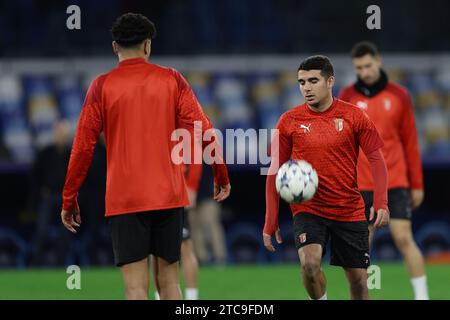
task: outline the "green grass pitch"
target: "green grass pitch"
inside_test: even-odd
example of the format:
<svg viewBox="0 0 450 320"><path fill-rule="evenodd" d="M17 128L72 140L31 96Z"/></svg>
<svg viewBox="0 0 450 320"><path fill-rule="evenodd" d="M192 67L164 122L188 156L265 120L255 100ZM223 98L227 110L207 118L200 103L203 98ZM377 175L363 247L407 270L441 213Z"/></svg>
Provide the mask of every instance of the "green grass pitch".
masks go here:
<svg viewBox="0 0 450 320"><path fill-rule="evenodd" d="M291 300L308 298L300 280L298 264L273 264L271 265L236 265L219 268L215 267L201 267L199 275L199 293L200 299L287 299ZM81 290L69 290L66 286L67 275L64 269L0 270L0 299L85 299L89 300L98 299L123 299L123 286L119 268L89 268L81 268ZM402 264L380 264L381 272L381 289L370 289L370 299L413 299L413 292L405 269ZM431 299L450 299L450 265L427 265L428 282ZM329 299L349 299L348 288L343 271L339 267L324 266L324 271L327 277L328 287L327 291ZM153 288L149 296L153 298Z"/></svg>

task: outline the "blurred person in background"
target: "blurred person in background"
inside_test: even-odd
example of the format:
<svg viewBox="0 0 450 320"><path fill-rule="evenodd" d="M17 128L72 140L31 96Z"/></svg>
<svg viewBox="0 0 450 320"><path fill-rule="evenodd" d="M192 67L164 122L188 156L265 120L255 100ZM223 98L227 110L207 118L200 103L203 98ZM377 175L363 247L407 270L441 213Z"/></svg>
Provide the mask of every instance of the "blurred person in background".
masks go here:
<svg viewBox="0 0 450 320"><path fill-rule="evenodd" d="M227 258L225 239L225 235L221 221L221 209L220 204L212 200L213 194L210 186L213 184L213 175L211 169L204 163L200 168L196 168L193 172L199 173L197 187L190 190L190 195L194 200L195 205L190 210L188 217L191 230L191 237L197 259L201 264L205 264L211 261L219 265L224 265ZM189 74L189 81L202 103L203 109L212 122L219 128L225 129L225 123L228 118L224 113L223 109L224 99L231 97L225 93L227 92L217 88L213 89L211 74L204 72L193 72ZM219 78L219 84L224 85L224 79ZM214 91L216 94L219 92L218 96L214 97ZM192 178L198 175L188 175ZM232 91L236 93L234 85ZM235 85L239 85L232 81ZM222 108L218 107L222 104Z"/></svg>
<svg viewBox="0 0 450 320"><path fill-rule="evenodd" d="M196 206L196 201L197 193L202 173L202 164L190 164L185 166L185 177L187 188L189 201L189 205L185 207L183 219L182 241L181 248L181 263L185 284L185 294L184 296L185 300L198 300L198 263L191 237L191 225L190 227L189 217ZM155 299L160 300L158 285L158 280L155 276L157 272L153 272L154 278L156 286ZM152 260L152 268L157 268L154 257Z"/></svg>
<svg viewBox="0 0 450 320"><path fill-rule="evenodd" d="M220 266L226 263L227 256L225 240L225 234L221 220L221 205L212 199L211 185L213 184L213 178L211 168L204 164L197 194L196 195L196 206L192 208L188 218L190 219L191 235L198 260L201 264L205 264L211 261Z"/></svg>
<svg viewBox="0 0 450 320"><path fill-rule="evenodd" d="M10 153L4 141L4 133L2 125L2 121L0 121L0 163L10 161L11 157Z"/></svg>
<svg viewBox="0 0 450 320"><path fill-rule="evenodd" d="M86 224L86 229L83 231L86 238L86 246L90 264L98 264L101 258L97 254L98 245L102 242L101 233L101 228L105 223L104 219L105 205L104 198L106 183L106 148L103 134L101 134L93 154L92 163L85 181L79 193L79 203L83 208Z"/></svg>
<svg viewBox="0 0 450 320"><path fill-rule="evenodd" d="M389 177L388 194L388 202L391 219L389 226L394 242L404 257L414 291L416 300L428 300L429 298L423 257L413 237L411 220L413 210L420 206L424 198L423 174L416 127L412 103L407 89L389 80L386 73L382 67L382 59L376 46L370 42L364 41L354 45L351 52L352 60L358 79L355 83L343 89L340 95L341 99L356 105L365 111L374 123L385 144L382 149L388 170ZM368 221L373 200L373 181L368 160L360 151L357 170L358 185L365 202L366 216ZM371 244L374 236L374 226L369 224L369 238Z"/></svg>
<svg viewBox="0 0 450 320"><path fill-rule="evenodd" d="M69 161L70 153L70 125L66 120L61 120L54 124L54 143L45 147L37 153L35 162L34 162L31 175L31 198L32 206L37 212L37 217L36 230L34 238L31 260L31 265L40 265L45 263L45 246L49 239L50 230L52 226L59 226L57 213L61 205L61 199L62 195L61 190L64 183L67 165ZM68 233L62 232L60 236L60 240L52 243L57 246L57 264L63 264L67 253L68 243Z"/></svg>
<svg viewBox="0 0 450 320"><path fill-rule="evenodd" d="M8 149L4 143L2 137L0 137L0 163L10 161L11 157Z"/></svg>

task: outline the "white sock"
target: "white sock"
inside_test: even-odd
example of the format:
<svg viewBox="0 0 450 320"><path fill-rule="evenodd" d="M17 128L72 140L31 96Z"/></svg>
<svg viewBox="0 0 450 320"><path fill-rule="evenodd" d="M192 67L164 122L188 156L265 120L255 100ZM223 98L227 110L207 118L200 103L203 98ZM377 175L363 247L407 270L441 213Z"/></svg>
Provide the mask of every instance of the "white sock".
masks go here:
<svg viewBox="0 0 450 320"><path fill-rule="evenodd" d="M196 288L186 288L185 291L185 300L198 300L198 289Z"/></svg>
<svg viewBox="0 0 450 320"><path fill-rule="evenodd" d="M155 300L160 300L160 296L158 292L156 290L155 292Z"/></svg>
<svg viewBox="0 0 450 320"><path fill-rule="evenodd" d="M312 299L310 296L309 299L312 300L327 300L327 296L326 291L323 296L321 298L317 299Z"/></svg>
<svg viewBox="0 0 450 320"><path fill-rule="evenodd" d="M423 276L418 277L414 278L411 278L411 284L412 284L415 295L415 300L429 300L428 290L427 285L427 280L425 275Z"/></svg>

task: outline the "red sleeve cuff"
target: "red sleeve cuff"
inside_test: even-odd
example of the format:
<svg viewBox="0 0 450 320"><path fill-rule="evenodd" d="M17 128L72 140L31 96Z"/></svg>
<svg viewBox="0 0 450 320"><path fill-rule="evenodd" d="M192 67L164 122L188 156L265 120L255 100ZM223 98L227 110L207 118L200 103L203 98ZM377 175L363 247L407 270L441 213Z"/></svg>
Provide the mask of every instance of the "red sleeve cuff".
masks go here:
<svg viewBox="0 0 450 320"><path fill-rule="evenodd" d="M424 188L424 186L423 181L414 181L410 183L410 189L419 189L423 190Z"/></svg>
<svg viewBox="0 0 450 320"><path fill-rule="evenodd" d="M63 197L63 207L62 205L63 210L70 211L76 209L80 208L79 207L77 199L77 197L69 199L70 198L64 198L64 195Z"/></svg>
<svg viewBox="0 0 450 320"><path fill-rule="evenodd" d="M224 164L213 164L212 166L214 178L214 183L217 185L221 186L228 185L230 182L226 165Z"/></svg>
<svg viewBox="0 0 450 320"><path fill-rule="evenodd" d="M388 175L386 165L380 148L370 153L366 154L368 160L370 164L374 183L374 189L373 206L375 210L382 209L388 210L388 198L387 193L388 179Z"/></svg>

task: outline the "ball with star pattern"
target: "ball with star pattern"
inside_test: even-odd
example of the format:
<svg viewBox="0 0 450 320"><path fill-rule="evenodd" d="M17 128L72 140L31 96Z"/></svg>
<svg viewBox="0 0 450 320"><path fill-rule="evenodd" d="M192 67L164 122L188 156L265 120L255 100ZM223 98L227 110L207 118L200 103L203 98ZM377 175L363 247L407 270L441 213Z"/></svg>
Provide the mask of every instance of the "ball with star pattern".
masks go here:
<svg viewBox="0 0 450 320"><path fill-rule="evenodd" d="M318 176L316 170L307 162L303 160L289 160L279 168L276 178L276 189L282 199L291 204L304 202L312 199L317 190L319 181L318 180Z"/></svg>

